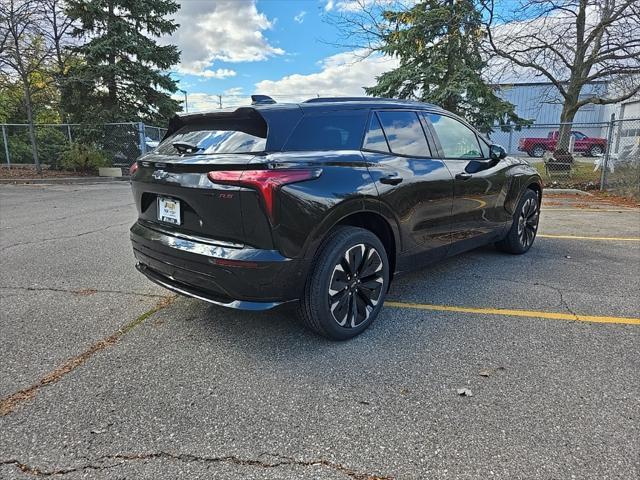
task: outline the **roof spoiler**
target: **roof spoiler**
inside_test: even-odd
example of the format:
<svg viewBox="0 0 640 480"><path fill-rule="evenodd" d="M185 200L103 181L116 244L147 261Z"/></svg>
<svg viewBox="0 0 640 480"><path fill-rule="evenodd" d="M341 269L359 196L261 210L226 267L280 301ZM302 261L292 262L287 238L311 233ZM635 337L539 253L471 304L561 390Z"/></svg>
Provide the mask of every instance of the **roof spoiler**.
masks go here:
<svg viewBox="0 0 640 480"><path fill-rule="evenodd" d="M251 95L252 105L254 105L275 104L277 102L269 96L265 95Z"/></svg>

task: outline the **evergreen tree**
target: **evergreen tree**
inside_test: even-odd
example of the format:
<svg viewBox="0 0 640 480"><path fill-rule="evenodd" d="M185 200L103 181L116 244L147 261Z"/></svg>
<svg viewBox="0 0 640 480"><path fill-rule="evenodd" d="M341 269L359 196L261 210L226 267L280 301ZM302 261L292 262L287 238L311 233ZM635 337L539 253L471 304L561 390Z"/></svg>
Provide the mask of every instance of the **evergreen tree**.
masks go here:
<svg viewBox="0 0 640 480"><path fill-rule="evenodd" d="M69 80L80 91L88 93L76 99L74 120L107 121L125 121L138 120L154 123L162 123L180 109L180 103L170 97L177 89L176 83L166 71L179 62L179 51L175 45L159 46L155 39L163 35L173 33L179 26L168 17L180 8L174 0L67 0L67 14L77 24L72 35L84 38L87 42L73 49L81 55L82 61L74 67Z"/></svg>
<svg viewBox="0 0 640 480"><path fill-rule="evenodd" d="M382 35L382 46L378 49L386 55L399 57L400 66L377 77L377 85L366 89L368 94L388 97L411 98L436 104L465 118L483 132L490 132L497 121L502 126L510 121L524 123L515 113L513 105L497 97L492 87L483 80L481 74L486 65L481 54L481 43L483 39L482 17L473 0L425 0L409 9L400 11L385 11L382 16L386 22Z"/></svg>

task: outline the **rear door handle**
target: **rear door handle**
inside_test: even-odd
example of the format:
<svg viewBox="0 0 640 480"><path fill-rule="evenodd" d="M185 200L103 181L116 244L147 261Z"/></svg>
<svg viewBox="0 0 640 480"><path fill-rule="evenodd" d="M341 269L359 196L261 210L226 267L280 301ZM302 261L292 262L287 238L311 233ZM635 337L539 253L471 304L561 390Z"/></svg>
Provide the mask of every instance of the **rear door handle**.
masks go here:
<svg viewBox="0 0 640 480"><path fill-rule="evenodd" d="M462 172L455 175L455 179L462 180L467 180L471 178L472 178L472 174L466 173L467 172Z"/></svg>
<svg viewBox="0 0 640 480"><path fill-rule="evenodd" d="M395 185L397 185L403 181L403 179L400 175L396 174L391 174L380 178L380 182L384 184Z"/></svg>

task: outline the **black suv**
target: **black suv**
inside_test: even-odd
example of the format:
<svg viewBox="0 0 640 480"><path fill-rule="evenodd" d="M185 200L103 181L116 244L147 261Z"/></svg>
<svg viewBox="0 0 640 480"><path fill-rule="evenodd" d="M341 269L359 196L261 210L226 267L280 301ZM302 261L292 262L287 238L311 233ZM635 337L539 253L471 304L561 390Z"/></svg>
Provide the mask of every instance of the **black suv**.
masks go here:
<svg viewBox="0 0 640 480"><path fill-rule="evenodd" d="M400 100L365 98L318 98L298 104L277 104L263 95L249 107L177 116L171 120L166 136L156 149L140 157L131 170L131 182L139 217L130 230L138 269L153 281L175 292L236 309L263 310L297 300L302 321L316 332L334 339L348 339L364 331L379 313L394 275L485 244L494 243L502 250L517 254L527 252L536 237L542 191L541 177L524 159L508 158L502 147L491 144L465 122L437 106Z"/></svg>

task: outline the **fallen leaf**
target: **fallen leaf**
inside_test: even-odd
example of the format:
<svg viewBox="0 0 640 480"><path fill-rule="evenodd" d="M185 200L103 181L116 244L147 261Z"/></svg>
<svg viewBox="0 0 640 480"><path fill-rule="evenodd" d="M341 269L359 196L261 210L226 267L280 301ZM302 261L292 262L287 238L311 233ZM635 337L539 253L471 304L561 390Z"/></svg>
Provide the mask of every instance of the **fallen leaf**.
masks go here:
<svg viewBox="0 0 640 480"><path fill-rule="evenodd" d="M495 372L491 369L483 369L479 371L479 375L483 377L488 377Z"/></svg>

